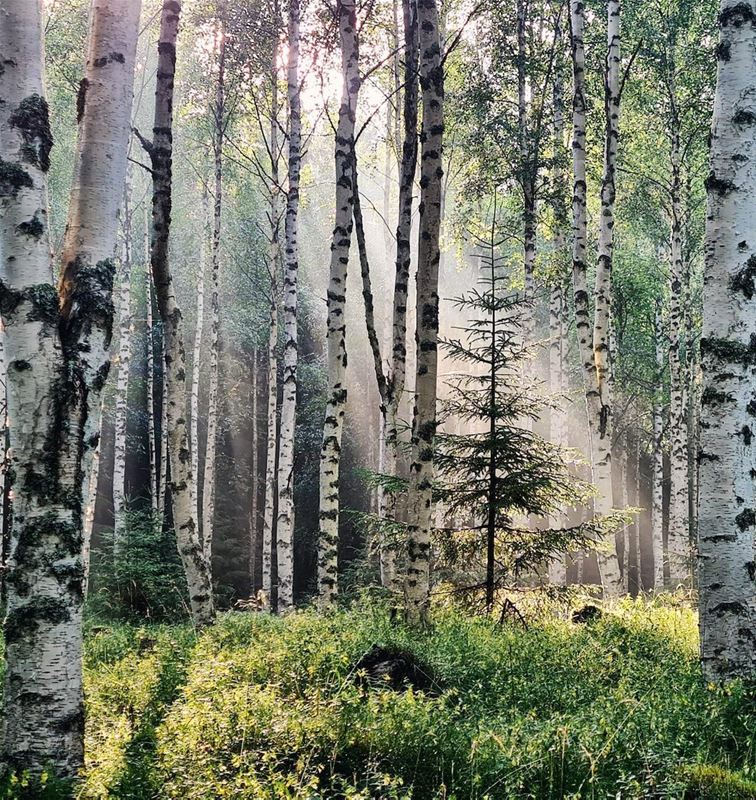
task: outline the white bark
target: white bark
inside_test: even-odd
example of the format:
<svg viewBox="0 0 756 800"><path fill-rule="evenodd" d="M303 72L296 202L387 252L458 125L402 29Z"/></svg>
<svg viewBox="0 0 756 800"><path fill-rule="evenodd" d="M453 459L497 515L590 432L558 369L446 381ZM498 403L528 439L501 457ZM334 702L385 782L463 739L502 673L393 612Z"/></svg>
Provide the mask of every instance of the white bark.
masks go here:
<svg viewBox="0 0 756 800"><path fill-rule="evenodd" d="M222 18L218 27L218 72L214 110L214 187L213 228L211 254L211 310L209 348L209 377L206 444L203 483L202 522L201 531L205 560L212 567L212 547L215 510L216 479L215 472L217 445L219 368L219 289L220 243L222 215L222 151L225 122L225 26Z"/></svg>
<svg viewBox="0 0 756 800"><path fill-rule="evenodd" d="M671 154L672 177L671 194L670 247L670 296L668 328L669 343L668 354L670 373L670 501L668 543L669 580L671 589L681 585L687 586L691 584L691 552L688 525L689 519L686 391L687 371L681 359L681 343L685 302L684 291L685 285L682 246L682 226L683 222L681 160L678 126L673 124Z"/></svg>
<svg viewBox="0 0 756 800"><path fill-rule="evenodd" d="M754 385L756 357L755 239L756 193L756 13L751 3L721 0L719 22L718 70L711 138L710 174L707 180L708 202L706 230L704 309L701 352L704 381L701 428L699 528L699 608L702 662L706 679L715 680L752 675L756 669L756 569L754 565L754 527L756 523L756 491L753 477L756 461L752 442L756 396Z"/></svg>
<svg viewBox="0 0 756 800"><path fill-rule="evenodd" d="M664 553L663 530L663 412L661 395L663 390L663 331L660 308L657 304L655 324L657 383L654 400L653 411L653 455L651 532L654 566L654 588L657 592L664 590Z"/></svg>
<svg viewBox="0 0 756 800"><path fill-rule="evenodd" d="M209 225L209 204L207 186L203 181L202 192L202 234L199 251L199 259L195 287L196 294L195 313L195 326L192 356L192 377L190 393L190 441L192 457L192 467L193 479L192 483L193 501L197 509L198 520L201 514L198 486L199 476L199 392L202 346L205 313L204 308L207 235L207 229Z"/></svg>
<svg viewBox="0 0 756 800"><path fill-rule="evenodd" d="M266 476L262 536L262 588L269 603L272 590L272 553L276 467L276 461L278 437L277 432L277 349L278 327L277 289L274 279L271 283L270 316L270 324L267 365L267 435L266 458Z"/></svg>
<svg viewBox="0 0 756 800"><path fill-rule="evenodd" d="M436 427L437 374L438 370L438 289L443 178L442 155L444 124L444 70L441 54L441 38L436 0L423 0L418 5L419 59L419 77L422 93L421 172L420 223L419 228L416 311L417 315L417 350L410 478L407 568L405 588L408 620L414 623L425 621L429 612L430 566L432 515L433 451Z"/></svg>
<svg viewBox="0 0 756 800"><path fill-rule="evenodd" d="M126 473L128 390L130 363L132 323L131 308L131 217L129 205L129 182L124 192L123 215L123 233L122 254L120 268L119 315L119 342L117 360L117 375L115 397L114 451L112 491L114 515L114 549L116 559L121 555L125 530L126 491L125 480ZM91 510L94 514L94 494Z"/></svg>
<svg viewBox="0 0 756 800"><path fill-rule="evenodd" d="M176 300L168 257L172 191L172 133L173 85L180 4L177 0L164 0L161 15L153 136L153 142L142 141L151 158L153 174L153 221L151 241L151 262L158 307L163 325L165 386L164 400L170 487L177 544L186 577L194 624L205 625L212 622L214 614L210 566L205 557L197 529L197 512L193 501L191 487L193 480L186 414L186 354L184 349L182 315Z"/></svg>
<svg viewBox="0 0 756 800"><path fill-rule="evenodd" d="M278 471L277 477L278 503L276 526L278 584L278 611L285 611L293 606L293 582L294 578L293 541L295 522L294 495L294 440L296 419L298 339L297 326L297 289L299 258L298 239L299 188L301 164L301 113L299 59L300 0L289 0L287 80L288 104L288 188L285 218L285 267L283 289L284 334L282 390Z"/></svg>
<svg viewBox="0 0 756 800"><path fill-rule="evenodd" d="M53 287L47 223L47 177L51 140L43 82L41 5L27 0L4 0L0 44L4 59L0 82L0 183L1 307L6 330L12 458L16 482L6 589L5 666L2 760L13 770L39 772L49 767L57 777L75 777L83 762L83 714L81 668L83 578L82 485L98 441L100 395L109 367L108 350L112 320L112 260L115 249L118 205L125 174L135 52L140 2L92 2L86 70L79 97L79 128L68 226L64 243L60 298Z"/></svg>
<svg viewBox="0 0 756 800"><path fill-rule="evenodd" d="M608 381L608 336L609 332L614 188L614 175L618 132L619 28L619 2L610 0L608 8L607 99L606 109L607 125L604 172L601 195L602 211L595 297L596 301L596 322L591 333L586 259L587 241L586 162L585 136L586 114L584 32L584 10L582 0L571 0L571 32L574 87L573 104L573 281L577 334L588 412L593 480L598 493L594 503L594 511L599 517L609 514L614 506L611 473L611 411ZM607 595L616 595L622 591L622 582L614 540L612 535L599 556L602 584Z"/></svg>
<svg viewBox="0 0 756 800"><path fill-rule="evenodd" d="M258 501L259 495L259 414L258 409L259 387L259 362L258 351L255 347L252 352L252 394L251 401L252 429L251 488L250 521L249 528L249 559L248 564L250 593L251 597L257 588L256 579L256 570L259 541Z"/></svg>
<svg viewBox="0 0 756 800"><path fill-rule="evenodd" d="M153 321L153 290L150 266L150 232L149 209L147 202L144 203L144 259L146 288L145 292L146 302L146 346L147 351L146 362L148 445L150 494L152 511L156 518L158 513L162 513L159 498L157 451L155 417L154 342Z"/></svg>
<svg viewBox="0 0 756 800"><path fill-rule="evenodd" d="M353 176L355 119L357 99L360 85L358 35L355 0L339 0L337 7L341 47L343 87L336 134L335 153L336 186L335 219L331 245L330 276L327 297L328 316L327 325L328 389L320 462L318 563L318 591L321 608L332 606L337 594L338 586L339 489L340 452L347 395L345 379L347 361L346 348L346 279L353 224Z"/></svg>

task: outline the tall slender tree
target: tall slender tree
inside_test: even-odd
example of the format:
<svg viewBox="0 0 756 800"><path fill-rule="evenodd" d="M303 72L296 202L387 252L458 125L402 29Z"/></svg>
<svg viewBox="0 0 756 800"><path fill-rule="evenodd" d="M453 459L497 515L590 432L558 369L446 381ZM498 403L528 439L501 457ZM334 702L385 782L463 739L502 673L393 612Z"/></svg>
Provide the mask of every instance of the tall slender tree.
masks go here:
<svg viewBox="0 0 756 800"><path fill-rule="evenodd" d="M341 445L347 396L345 380L347 363L346 342L346 280L353 225L353 185L355 117L360 84L359 65L359 43L355 1L351 0L338 0L337 11L341 47L342 93L335 138L336 195L335 204L335 219L331 243L330 276L327 297L327 328L328 388L320 462L318 556L318 592L321 607L326 608L333 604L338 588L339 495Z"/></svg>
<svg viewBox="0 0 756 800"><path fill-rule="evenodd" d="M702 664L707 679L715 680L752 675L756 669L756 570L754 566L754 528L756 524L756 492L753 479L756 462L753 441L753 410L756 405L753 377L756 350L755 241L751 235L756 214L756 164L752 157L756 107L756 10L751 3L721 0L719 20L718 72L711 137L710 173L707 180L708 202L706 235L703 333L701 347L704 382L700 454L699 555L699 605Z"/></svg>
<svg viewBox="0 0 756 800"><path fill-rule="evenodd" d="M431 532L433 512L432 504L433 450L437 423L436 412L438 360L438 290L443 180L442 154L444 125L444 66L442 56L438 9L435 0L417 0L417 21L419 36L419 77L422 97L420 225L419 229L416 310L417 329L416 338L417 349L410 477L408 544L405 590L407 619L412 623L425 622L429 609Z"/></svg>

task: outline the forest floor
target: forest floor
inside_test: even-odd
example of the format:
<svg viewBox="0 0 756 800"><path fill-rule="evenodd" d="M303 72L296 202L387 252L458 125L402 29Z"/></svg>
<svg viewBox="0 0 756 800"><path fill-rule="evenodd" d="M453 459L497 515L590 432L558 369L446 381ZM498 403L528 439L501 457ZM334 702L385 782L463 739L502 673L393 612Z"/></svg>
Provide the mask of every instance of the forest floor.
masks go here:
<svg viewBox="0 0 756 800"><path fill-rule="evenodd" d="M450 609L436 611L432 630L418 634L392 622L385 609L368 603L324 617L305 610L283 619L256 613L229 612L211 629L196 635L189 626L90 625L85 653L88 771L82 798L179 798L186 800L247 797L252 800L349 798L477 800L504 798L756 798L756 687L738 683L722 690L704 683L697 663L696 614L678 597L651 601L622 601L587 623L574 623L566 612L543 611L525 627L514 620L503 625Z"/></svg>

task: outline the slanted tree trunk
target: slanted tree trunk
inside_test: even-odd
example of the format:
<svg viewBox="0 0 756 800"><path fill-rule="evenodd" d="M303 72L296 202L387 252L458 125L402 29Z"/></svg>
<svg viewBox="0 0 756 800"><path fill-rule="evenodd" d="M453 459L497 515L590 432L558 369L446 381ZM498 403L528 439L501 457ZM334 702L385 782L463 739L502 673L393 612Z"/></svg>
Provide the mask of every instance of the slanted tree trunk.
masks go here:
<svg viewBox="0 0 756 800"><path fill-rule="evenodd" d="M60 295L53 288L47 222L47 174L52 143L43 81L41 5L23 0L5 0L0 38L4 61L0 81L0 204L0 237L2 241L0 304L6 328L7 384L13 466L15 477L12 526L6 578L5 659L2 760L12 771L38 773L47 768L58 778L75 777L83 763L83 710L81 672L83 577L82 489L98 440L100 395L109 369L113 268L120 190L124 182L140 2L92 2L86 68L79 95L79 127L69 217L64 244Z"/></svg>
<svg viewBox="0 0 756 800"><path fill-rule="evenodd" d="M756 490L752 475L756 464L753 442L753 407L756 402L753 380L756 320L756 298L754 294L756 247L753 224L756 213L756 164L751 156L756 115L756 15L751 5L733 0L721 0L719 22L718 70L711 138L710 174L707 180L708 202L706 229L704 308L701 353L704 380L700 453L699 554L699 602L702 666L708 681L751 676L756 670L756 571L754 567L754 527L756 523Z"/></svg>
<svg viewBox="0 0 756 800"><path fill-rule="evenodd" d="M432 516L433 449L435 436L438 357L438 286L440 251L439 243L442 205L442 151L444 124L444 77L437 3L433 0L418 0L419 74L422 97L420 231L419 229L416 309L417 317L417 356L412 437L412 458L410 481L407 569L405 589L408 621L415 623L425 621L429 610L430 562Z"/></svg>
<svg viewBox="0 0 756 800"><path fill-rule="evenodd" d="M296 418L298 341L297 322L298 269L299 263L298 238L299 189L301 165L301 111L299 61L300 0L289 0L287 80L288 108L288 188L285 217L285 267L283 287L284 336L282 388L278 472L277 478L278 500L276 535L278 581L278 611L283 612L293 607L293 538L295 522L294 495L294 441Z"/></svg>
<svg viewBox="0 0 756 800"><path fill-rule="evenodd" d="M321 608L327 608L333 604L338 590L339 486L341 444L347 396L345 380L347 360L346 349L346 279L353 224L353 182L355 115L360 82L358 33L355 0L339 0L337 7L341 47L343 88L336 133L335 156L336 188L335 219L331 245L330 276L327 297L328 318L327 323L328 390L320 462L318 566L318 591Z"/></svg>
<svg viewBox="0 0 756 800"><path fill-rule="evenodd" d="M222 147L226 121L225 98L225 66L226 50L224 21L221 17L218 33L218 72L215 102L213 110L214 138L213 146L214 166L213 228L211 252L211 312L209 346L209 377L206 444L203 483L202 522L201 532L205 560L212 568L212 549L215 508L216 479L215 472L217 445L219 366L219 279L222 208Z"/></svg>
<svg viewBox="0 0 756 800"><path fill-rule="evenodd" d="M660 304L657 304L655 319L656 365L657 373L657 383L655 390L653 408L653 459L651 533L654 565L654 589L658 592L664 590L664 554L663 531L663 462L664 458L663 445L663 408L662 403L664 366L663 351L663 329Z"/></svg>
<svg viewBox="0 0 756 800"><path fill-rule="evenodd" d="M668 354L670 373L670 501L668 543L669 579L671 588L691 584L691 559L688 523L688 481L687 422L685 390L687 371L681 357L681 343L685 302L684 293L684 268L682 245L682 188L679 125L674 104L671 150L672 180L671 185L670 256L670 298L668 328L669 343Z"/></svg>
<svg viewBox="0 0 756 800"><path fill-rule="evenodd" d="M125 532L126 488L125 481L126 475L128 388L130 365L132 320L131 311L131 214L129 202L130 185L127 181L122 208L122 224L123 238L120 276L119 317L119 341L117 362L118 366L115 397L113 482L112 489L114 516L114 548L116 560L122 555L123 539ZM93 489L96 496L96 485Z"/></svg>
<svg viewBox="0 0 756 800"><path fill-rule="evenodd" d="M197 528L197 511L192 498L192 468L185 409L186 391L186 356L183 338L183 318L175 297L168 255L168 241L170 228L172 197L172 116L177 34L181 4L176 0L164 0L161 15L153 136L153 142L142 141L151 158L153 177L153 209L151 247L151 263L157 301L163 327L167 445L173 515L177 543L187 581L194 624L205 625L213 622L214 610L210 569L201 544Z"/></svg>
<svg viewBox="0 0 756 800"><path fill-rule="evenodd" d="M209 204L207 183L203 181L202 188L202 233L199 251L199 259L195 287L196 294L195 313L195 326L192 355L192 376L190 394L190 441L192 460L192 470L193 478L192 485L193 501L197 509L198 520L201 515L201 507L199 503L199 452L200 448L199 435L199 390L205 310L205 278L206 264L207 232L209 225Z"/></svg>
<svg viewBox="0 0 756 800"><path fill-rule="evenodd" d="M592 334L587 284L587 218L585 134L586 116L584 32L584 9L582 0L571 0L571 33L574 89L573 108L573 280L577 334L588 412L593 478L598 494L594 502L595 513L600 516L609 515L613 506L611 470L611 409L609 393L608 335L610 318L614 177L618 131L619 7L617 0L610 0L606 85L606 131L604 172L601 195L602 213L600 228L599 256L596 280L596 320ZM612 536L608 549L599 555L602 584L607 596L616 595L622 592L622 580L614 541Z"/></svg>

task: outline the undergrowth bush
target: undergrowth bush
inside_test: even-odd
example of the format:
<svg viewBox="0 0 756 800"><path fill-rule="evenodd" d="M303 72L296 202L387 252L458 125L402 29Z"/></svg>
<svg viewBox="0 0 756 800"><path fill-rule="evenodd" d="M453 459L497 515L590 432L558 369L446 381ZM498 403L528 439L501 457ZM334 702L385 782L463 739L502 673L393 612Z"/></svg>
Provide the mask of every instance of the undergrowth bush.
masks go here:
<svg viewBox="0 0 756 800"><path fill-rule="evenodd" d="M86 666L89 770L83 798L277 799L378 798L393 800L548 798L669 798L703 800L744 797L756 778L756 690L739 682L721 690L704 684L698 665L695 615L687 607L626 601L586 626L545 615L527 629L467 616L452 610L437 610L432 631L419 633L391 623L389 613L373 603L324 617L304 611L283 619L257 614L228 613L212 628L196 636L188 626L100 629L89 636ZM431 668L443 689L436 697L411 688L399 692L357 680L354 666L375 643L411 651Z"/></svg>

